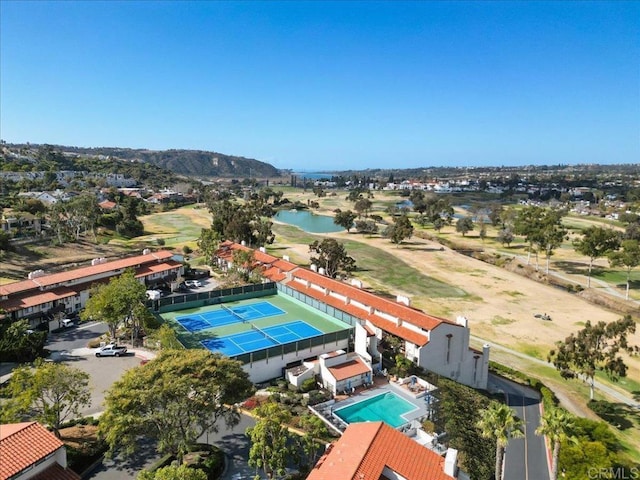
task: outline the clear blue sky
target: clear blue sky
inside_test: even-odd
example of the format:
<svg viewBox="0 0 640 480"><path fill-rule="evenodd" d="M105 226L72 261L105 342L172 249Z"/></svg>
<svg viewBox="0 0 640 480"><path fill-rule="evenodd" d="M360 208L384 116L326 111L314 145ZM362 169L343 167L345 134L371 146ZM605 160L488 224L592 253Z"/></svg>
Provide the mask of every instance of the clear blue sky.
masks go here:
<svg viewBox="0 0 640 480"><path fill-rule="evenodd" d="M230 2L24 1L0 0L0 136L8 142L21 142L161 149L175 148L202 149L256 158L279 167L310 170L354 168L640 162L640 1L585 2L431 1L395 2Z"/></svg>

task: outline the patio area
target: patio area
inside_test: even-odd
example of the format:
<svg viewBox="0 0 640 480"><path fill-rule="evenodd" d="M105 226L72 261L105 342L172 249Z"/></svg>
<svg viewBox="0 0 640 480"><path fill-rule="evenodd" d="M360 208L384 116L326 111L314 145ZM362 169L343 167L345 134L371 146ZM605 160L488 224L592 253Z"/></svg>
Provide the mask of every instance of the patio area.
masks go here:
<svg viewBox="0 0 640 480"><path fill-rule="evenodd" d="M405 385L394 382L389 382L386 377L374 377L372 386L359 386L351 395L337 394L334 399L309 408L329 426L338 433L342 433L349 424L335 414L335 411L379 396L388 392L392 393L413 406L413 409L401 415L404 421L398 429L402 431L406 431L413 426L420 425L423 420L430 418L431 396L426 396L427 388L421 391L422 395L417 396L416 392L411 392ZM369 420L385 420L384 418L374 419Z"/></svg>

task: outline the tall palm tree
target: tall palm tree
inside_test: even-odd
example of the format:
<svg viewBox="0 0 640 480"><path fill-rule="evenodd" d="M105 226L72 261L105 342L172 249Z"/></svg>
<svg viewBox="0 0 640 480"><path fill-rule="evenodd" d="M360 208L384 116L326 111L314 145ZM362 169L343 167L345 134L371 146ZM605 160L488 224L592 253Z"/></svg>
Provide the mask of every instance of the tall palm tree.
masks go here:
<svg viewBox="0 0 640 480"><path fill-rule="evenodd" d="M553 447L551 480L556 480L558 471L558 462L561 444L563 441L570 441L577 444L577 438L570 433L575 425L573 415L561 408L552 408L546 409L541 419L541 425L536 429L536 434L548 437Z"/></svg>
<svg viewBox="0 0 640 480"><path fill-rule="evenodd" d="M508 443L510 438L518 438L524 435L521 429L522 425L522 421L516 416L514 411L507 405L493 401L487 408L480 411L481 418L476 425L481 431L482 436L496 440L496 455L495 480L502 480L502 466L505 448Z"/></svg>

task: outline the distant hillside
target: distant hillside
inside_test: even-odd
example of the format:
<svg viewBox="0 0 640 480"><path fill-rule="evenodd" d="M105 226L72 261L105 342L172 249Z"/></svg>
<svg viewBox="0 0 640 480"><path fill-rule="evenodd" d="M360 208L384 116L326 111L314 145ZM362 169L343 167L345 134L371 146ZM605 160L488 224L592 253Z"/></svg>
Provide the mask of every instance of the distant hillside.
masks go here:
<svg viewBox="0 0 640 480"><path fill-rule="evenodd" d="M279 170L268 163L249 158L227 155L215 152L192 150L171 150L159 151L140 149L116 148L106 147L90 148L58 146L61 151L85 155L99 155L113 157L125 160L135 160L152 164L179 174L194 176L219 177L273 177L279 175Z"/></svg>

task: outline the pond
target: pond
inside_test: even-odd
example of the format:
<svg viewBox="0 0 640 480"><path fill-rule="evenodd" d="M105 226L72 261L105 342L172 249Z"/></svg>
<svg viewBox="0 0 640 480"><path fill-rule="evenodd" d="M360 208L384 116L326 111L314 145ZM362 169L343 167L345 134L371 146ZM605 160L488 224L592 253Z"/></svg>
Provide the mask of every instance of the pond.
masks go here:
<svg viewBox="0 0 640 480"><path fill-rule="evenodd" d="M333 217L313 214L314 213L308 211L288 210L279 210L275 216L277 220L297 227L306 232L311 233L329 233L342 231L346 230L342 227L337 225L333 222Z"/></svg>

